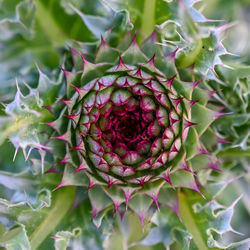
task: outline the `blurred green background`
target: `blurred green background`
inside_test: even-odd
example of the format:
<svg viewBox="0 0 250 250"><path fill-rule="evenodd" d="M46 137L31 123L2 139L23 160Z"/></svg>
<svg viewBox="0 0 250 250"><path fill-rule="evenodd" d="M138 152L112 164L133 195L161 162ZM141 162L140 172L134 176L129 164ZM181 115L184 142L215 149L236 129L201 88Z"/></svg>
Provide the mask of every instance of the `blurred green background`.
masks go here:
<svg viewBox="0 0 250 250"><path fill-rule="evenodd" d="M59 1L53 0L33 0L36 4L36 13L32 7L27 11L19 0L0 0L0 103L6 103L11 101L14 97L16 89L16 77L20 82L24 81L32 86L36 86L38 77L38 67L53 78L60 71L59 67L64 63L62 57L67 49L64 44L69 42L71 39L83 42L89 42L94 40L93 36L81 19L74 11L66 6L69 2L73 5L82 10L87 14L105 16L106 12L100 4L93 0L63 0ZM212 19L221 20L216 24L220 25L223 24L231 26L227 31L223 43L229 52L236 56L224 56L225 61L250 65L250 0L205 0L196 4L196 9L200 10L208 19ZM221 201L228 205L237 197L241 194L245 194L237 206L237 210L233 219L233 226L237 230L246 232L244 236L236 236L229 233L228 238L242 239L250 236L249 218L250 212L250 189L249 185L250 181L250 165L249 156L241 159L233 159L229 158L225 160L225 168L231 168L236 177L241 176L243 172L245 181L238 181L228 187L221 197L219 197ZM18 152L15 162L13 163L14 148L9 141L5 141L0 147L0 170L18 173L30 167L29 163L25 160L21 151ZM142 0L107 0L107 2L120 4L118 3L122 1L128 5L137 5L139 10ZM1 185L5 181L4 176L0 174L0 197L7 195L2 193ZM136 20L137 13L131 12L131 20ZM151 249L153 248L144 246L140 249ZM2 109L0 109L0 115L4 115ZM12 191L7 194L11 197ZM250 94L246 93L249 98ZM54 180L55 184L58 180Z"/></svg>

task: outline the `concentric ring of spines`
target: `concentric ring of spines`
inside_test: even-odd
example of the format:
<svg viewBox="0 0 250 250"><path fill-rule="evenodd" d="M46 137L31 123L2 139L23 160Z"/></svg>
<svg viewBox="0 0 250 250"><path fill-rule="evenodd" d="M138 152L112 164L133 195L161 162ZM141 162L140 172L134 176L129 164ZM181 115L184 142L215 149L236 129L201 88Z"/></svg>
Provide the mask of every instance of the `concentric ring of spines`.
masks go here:
<svg viewBox="0 0 250 250"><path fill-rule="evenodd" d="M200 154L206 154L211 162L210 156L199 141L199 137L206 129L220 114L208 109L203 109L209 114L205 119L196 115L204 108L211 94L197 87L200 81L186 82L177 79L175 65L175 50L171 55L164 56L157 45L152 51L145 50L145 43L155 44L156 40L155 31L142 45L140 50L135 38L126 51L118 53L116 49L111 48L103 39L97 53L96 64L87 61L78 51L71 49L72 55L77 64L82 60L83 70L72 72L64 70L68 91L69 100L61 100L67 107L68 112L62 111L68 122L68 129L53 139L66 141L66 155L60 162L75 167L74 174L84 171L89 180L88 190L100 185L112 200L116 210L124 201L128 207L128 202L132 196L140 190L151 198L158 208L158 195L163 184L175 187L186 187L199 192L189 160ZM114 52L114 64L105 62L105 55L110 51ZM61 131L61 127L57 121L63 118L47 124L57 131ZM94 218L105 206L98 211L90 194ZM194 89L202 99L200 104L196 104L200 100L192 100ZM69 185L63 178L58 187ZM124 193L124 198L117 194L120 190ZM129 124L134 126L135 132L129 128ZM190 109L198 107L193 114ZM198 129L189 128L195 124ZM133 203L130 207L134 210ZM194 145L189 145L190 141Z"/></svg>
<svg viewBox="0 0 250 250"><path fill-rule="evenodd" d="M182 117L187 115L187 111L183 102L183 98L174 94L167 84L167 78L165 82L157 80L162 76L158 73L151 72L150 76L144 70L144 64L136 67L124 64L121 57L118 65L111 69L116 69L115 74L108 74L92 81L81 88L77 88L78 96L67 117L72 120L77 132L77 141L82 142L89 150L88 155L81 156L87 158L94 164L89 167L97 173L100 171L99 177L105 182L106 181L102 176L102 172L107 173L113 177L125 183L142 184L135 178L151 175L155 177L169 167L176 154L180 152L181 148L183 125ZM128 141L122 141L117 130L114 123L124 121L125 116L131 120L136 115L140 115L137 119L137 124L143 126L144 131L138 135L137 145L134 150L129 150L129 145ZM147 155L138 153L142 146L147 143ZM117 76L117 71L125 66L126 70L122 72L122 76ZM153 61L153 57L145 65L149 64ZM131 121L127 120L127 127ZM151 179L147 177L147 182ZM173 81L173 77L169 82Z"/></svg>

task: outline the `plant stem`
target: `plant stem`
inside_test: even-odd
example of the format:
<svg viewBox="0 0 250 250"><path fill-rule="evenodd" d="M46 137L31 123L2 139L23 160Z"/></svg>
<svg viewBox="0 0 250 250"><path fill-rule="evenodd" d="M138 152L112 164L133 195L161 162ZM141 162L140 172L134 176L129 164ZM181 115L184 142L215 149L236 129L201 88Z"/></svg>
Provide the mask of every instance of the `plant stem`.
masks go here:
<svg viewBox="0 0 250 250"><path fill-rule="evenodd" d="M196 223L195 219L195 215L186 198L185 193L184 193L179 190L179 203L180 215L183 222L183 223L188 231L192 234L194 242L199 250L208 250L208 248L206 244L205 239L203 238L198 226Z"/></svg>
<svg viewBox="0 0 250 250"><path fill-rule="evenodd" d="M35 2L37 7L36 14L37 19L39 24L42 28L44 32L47 36L51 42L52 45L56 47L57 46L64 44L67 38L66 34L64 32L56 22L48 10L43 4L40 0L36 0Z"/></svg>
<svg viewBox="0 0 250 250"><path fill-rule="evenodd" d="M239 148L230 148L220 152L217 155L217 157L228 157L232 158L245 157L250 156L250 151L249 149L243 150Z"/></svg>
<svg viewBox="0 0 250 250"><path fill-rule="evenodd" d="M142 21L141 32L142 38L146 38L148 36L153 32L155 24L155 8L156 0L145 0L143 13L142 17Z"/></svg>
<svg viewBox="0 0 250 250"><path fill-rule="evenodd" d="M31 249L38 249L39 246L48 236L56 227L66 214L71 208L72 207L75 196L75 188L73 187L66 187L62 189L59 189L58 191L53 203L52 204L51 208L48 209L48 214L45 218L37 228L32 234L30 237L30 241Z"/></svg>

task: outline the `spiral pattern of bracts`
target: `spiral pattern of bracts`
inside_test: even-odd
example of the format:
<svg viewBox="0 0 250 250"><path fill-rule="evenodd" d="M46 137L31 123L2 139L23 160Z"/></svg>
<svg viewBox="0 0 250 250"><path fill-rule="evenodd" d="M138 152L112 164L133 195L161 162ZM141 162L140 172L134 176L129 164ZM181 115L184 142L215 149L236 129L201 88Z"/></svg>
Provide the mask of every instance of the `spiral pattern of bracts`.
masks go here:
<svg viewBox="0 0 250 250"><path fill-rule="evenodd" d="M73 59L82 61L83 69L77 72L64 71L70 94L68 99L59 100L66 105L59 118L53 122L47 124L58 132L62 130L58 125L62 119L67 125L67 130L52 138L65 142L65 157L58 163L73 167L72 173L76 175L80 172L84 172L87 177L88 183L84 183L91 194L93 187L100 186L113 202L116 211L121 204L125 203L128 209L130 198L136 195L147 194L159 209L158 196L163 186L169 188L182 187L192 189L200 193L190 159L202 154L208 158L209 168L216 169L213 159L200 142L199 137L220 114L206 108L207 100L213 93L199 87L201 80L190 82L184 82L178 79L177 72L168 69L174 64L176 51L166 55L159 55L159 47L150 59L141 49L134 38L127 50L117 53L112 64L100 56L108 49L116 52L102 39L96 59L97 63L90 62L78 51L71 49ZM95 204L95 197L90 196L93 212L93 219L106 205L104 203L99 209ZM199 117L199 111L209 110L207 118ZM196 95L202 93L202 101L193 98L193 93L197 89ZM58 188L69 184L63 178ZM151 42L156 36L155 32L146 40ZM143 224L145 212L141 219ZM138 211L139 218L142 212ZM86 178L81 181L86 182Z"/></svg>

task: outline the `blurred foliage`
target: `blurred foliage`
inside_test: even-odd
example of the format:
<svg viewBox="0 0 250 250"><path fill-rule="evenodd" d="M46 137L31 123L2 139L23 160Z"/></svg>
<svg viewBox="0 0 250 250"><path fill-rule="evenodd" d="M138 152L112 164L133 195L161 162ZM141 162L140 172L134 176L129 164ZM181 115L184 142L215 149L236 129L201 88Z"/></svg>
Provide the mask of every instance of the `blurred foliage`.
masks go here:
<svg viewBox="0 0 250 250"><path fill-rule="evenodd" d="M5 104L11 104L16 95L16 79L17 77L22 93L29 93L23 82L35 89L39 88L40 96L50 102L55 98L58 88L63 82L59 67L69 59L68 46L74 43L81 47L81 43L88 44L91 51L93 44L97 45L101 34L105 34L115 23L117 28L114 32L113 43L117 43L129 29L136 31L140 42L156 27L171 19L176 22L167 23L162 39L178 43L178 47L184 49L183 58L186 54L193 56L193 62L211 53L207 51L196 52L192 46L198 42L181 32L174 16L179 15L177 1L173 0L63 0L59 1L51 0L0 0L0 102L5 103L0 110L1 145L0 150L0 243L3 249L76 249L121 249L139 250L164 249L171 243L171 249L198 249L190 237L198 232L187 231L192 223L197 223L208 229L207 235L197 234L203 245L207 243L205 239L209 235L211 249L218 247L226 249L248 249L250 243L244 239L250 237L249 225L250 211L250 196L249 192L250 174L250 32L250 0L206 0L195 3L195 9L191 8L193 1L189 0L185 1L191 11L191 17L203 27L210 25L199 12L209 19L224 20L223 22L213 22L214 27L229 23L229 27L223 34L223 44L228 51L236 55L222 55L223 64L214 67L215 78L208 78L206 87L217 92L211 101L211 107L231 114L221 118L213 125L224 140L229 140L228 144L219 143L210 146L219 158L224 173L211 175L208 183L218 183L206 186L207 197L216 196L217 201L209 208L209 202L190 191L192 199L188 199L185 192L180 193L183 202L188 208L183 213L189 212L189 220L181 222L175 213L164 205L160 213L151 214L151 220L142 231L139 219L131 212L122 219L120 215L109 215L104 219L102 227L98 230L91 220L91 208L85 187L65 187L54 192L50 192L60 182L60 177L55 173L42 175L38 151L31 152L32 160L27 160L19 150L13 163L15 149L6 137L10 138L9 134L5 137L4 128L13 126L13 120L6 122ZM212 221L204 221L203 218L212 214L225 215L218 226L211 225ZM36 105L38 111L43 105L36 100L37 93L33 91L31 95L33 99L24 100L28 107ZM221 229L222 224L227 229L241 231L245 236L226 233ZM192 32L194 28L181 23L181 30ZM46 157L44 163L45 172L50 168L50 159ZM50 100L46 93L49 89L54 93ZM23 137L19 135L12 137L12 142ZM204 140L211 139L211 134L204 134ZM225 241L221 242L218 232L223 234ZM65 66L72 70L72 63L67 62ZM232 239L241 243L229 245ZM45 143L34 135L36 142ZM33 141L23 147L32 147ZM42 121L37 119L35 127ZM237 204L232 202L241 197ZM34 130L28 129L28 136ZM27 125L25 120L20 126ZM199 67L207 68L201 63ZM234 208L235 216L231 217Z"/></svg>

